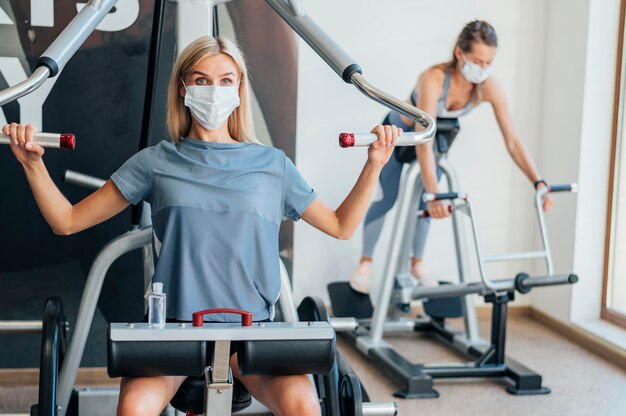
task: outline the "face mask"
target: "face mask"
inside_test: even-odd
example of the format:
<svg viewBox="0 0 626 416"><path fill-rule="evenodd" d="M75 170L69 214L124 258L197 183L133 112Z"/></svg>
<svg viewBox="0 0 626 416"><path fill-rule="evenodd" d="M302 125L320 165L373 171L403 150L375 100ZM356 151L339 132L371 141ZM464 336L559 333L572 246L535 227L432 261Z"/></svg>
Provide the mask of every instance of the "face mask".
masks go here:
<svg viewBox="0 0 626 416"><path fill-rule="evenodd" d="M231 113L239 106L240 102L238 91L238 87L214 86L185 86L186 92L184 103L190 110L194 117L202 126L208 130L215 130L222 126L227 120Z"/></svg>
<svg viewBox="0 0 626 416"><path fill-rule="evenodd" d="M492 66L490 65L485 68L483 68L475 64L469 62L465 56L464 59L464 63L461 68L461 72L465 79L474 84L479 84L483 82L488 78L492 71Z"/></svg>

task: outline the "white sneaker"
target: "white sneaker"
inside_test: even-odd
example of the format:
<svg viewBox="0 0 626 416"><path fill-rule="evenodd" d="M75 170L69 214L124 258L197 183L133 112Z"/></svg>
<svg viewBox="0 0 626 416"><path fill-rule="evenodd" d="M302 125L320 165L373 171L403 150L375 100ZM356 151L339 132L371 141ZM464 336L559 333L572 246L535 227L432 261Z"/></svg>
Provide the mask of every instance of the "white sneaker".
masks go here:
<svg viewBox="0 0 626 416"><path fill-rule="evenodd" d="M433 287L438 285L437 280L432 278L428 273L425 273L424 268L421 262L415 264L410 267L410 274L416 281L419 285L427 287Z"/></svg>
<svg viewBox="0 0 626 416"><path fill-rule="evenodd" d="M361 263L357 268L353 274L350 280L350 287L357 292L364 294L369 294L370 290L371 282L371 276L372 274L371 265L366 263Z"/></svg>

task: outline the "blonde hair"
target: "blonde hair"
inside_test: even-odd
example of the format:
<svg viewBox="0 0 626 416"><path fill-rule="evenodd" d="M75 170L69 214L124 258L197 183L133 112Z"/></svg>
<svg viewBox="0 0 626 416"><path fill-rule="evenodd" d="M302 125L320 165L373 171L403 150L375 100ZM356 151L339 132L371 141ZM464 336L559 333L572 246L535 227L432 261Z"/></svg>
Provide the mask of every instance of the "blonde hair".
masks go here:
<svg viewBox="0 0 626 416"><path fill-rule="evenodd" d="M240 104L228 118L228 131L232 138L240 142L259 143L256 137L254 129L251 110L250 89L247 69L243 55L235 43L224 37L217 37L205 36L196 40L186 47L175 62L168 88L167 111L167 126L171 139L177 143L189 134L192 122L192 118L189 108L184 105L184 98L180 93L184 76L192 71L196 64L205 57L217 55L221 53L227 55L232 58L236 65L239 73L239 88Z"/></svg>

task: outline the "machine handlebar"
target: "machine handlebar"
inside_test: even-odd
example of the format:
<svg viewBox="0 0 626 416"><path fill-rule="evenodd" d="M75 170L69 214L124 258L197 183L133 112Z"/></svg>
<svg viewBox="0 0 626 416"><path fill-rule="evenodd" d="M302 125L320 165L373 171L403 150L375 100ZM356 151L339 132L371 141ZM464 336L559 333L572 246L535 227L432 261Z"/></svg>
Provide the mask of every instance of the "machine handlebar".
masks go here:
<svg viewBox="0 0 626 416"><path fill-rule="evenodd" d="M566 284L575 284L578 280L578 276L574 274L552 275L547 276L531 277L524 273L519 273L515 279L511 279L496 281L491 281L492 287L488 287L483 282L453 285L442 285L434 287L428 287L418 286L413 289L412 296L413 300L424 299L445 298L461 296L472 294L479 294L483 295L496 292L517 291L523 294L527 293L534 287L550 286Z"/></svg>
<svg viewBox="0 0 626 416"><path fill-rule="evenodd" d="M374 143L379 139L376 133L340 133L339 138L339 144L341 148L354 147L365 147ZM424 144L431 140L430 138L424 138L422 132L404 132L396 139L395 146L412 146Z"/></svg>

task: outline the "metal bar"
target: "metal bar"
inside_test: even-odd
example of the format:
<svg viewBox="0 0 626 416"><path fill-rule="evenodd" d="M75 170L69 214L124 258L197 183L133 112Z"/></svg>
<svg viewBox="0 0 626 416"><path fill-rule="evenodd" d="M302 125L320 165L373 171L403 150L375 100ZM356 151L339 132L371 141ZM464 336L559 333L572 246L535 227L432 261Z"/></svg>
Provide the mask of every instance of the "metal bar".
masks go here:
<svg viewBox="0 0 626 416"><path fill-rule="evenodd" d="M300 0L288 0L294 15L298 16L304 14L304 11L300 2Z"/></svg>
<svg viewBox="0 0 626 416"><path fill-rule="evenodd" d="M413 289L412 296L414 300L423 299L448 298L446 297L464 296L470 294L483 294L491 292L516 290L515 279L505 279L507 280L491 281L493 287L489 287L481 282L452 285L442 285L434 287L425 287L419 286ZM577 282L578 278L575 274L563 274L559 275L531 277L524 280L519 284L525 289L537 287L567 284L573 284Z"/></svg>
<svg viewBox="0 0 626 416"><path fill-rule="evenodd" d="M506 365L498 366L475 367L473 362L466 365L456 366L448 366L436 367L424 366L423 372L433 378L453 378L476 377L504 377L506 374Z"/></svg>
<svg viewBox="0 0 626 416"><path fill-rule="evenodd" d="M74 18L56 38L39 59L37 66L47 66L51 72L50 76L54 76L61 72L65 65L74 54L114 6L118 0L90 0L79 12Z"/></svg>
<svg viewBox="0 0 626 416"><path fill-rule="evenodd" d="M547 229L542 204L542 196L549 191L545 188L540 188L536 195L535 202L535 208L539 224L540 234L542 243L544 250L547 254L545 258L546 262L546 266L548 275L552 275L554 272L550 246L547 234Z"/></svg>
<svg viewBox="0 0 626 416"><path fill-rule="evenodd" d="M464 283L467 281L466 276L466 270L469 270L466 254L464 250L463 243L465 241L465 233L464 224L462 220L462 213L457 210L452 210L452 220L455 250L457 261L457 269L460 283ZM474 299L466 296L462 300L465 311L464 322L465 334L470 343L483 343L479 333L476 312L474 304ZM447 156L443 155L438 161L438 165L447 179L449 190L457 190L461 189L459 179L454 168L448 161Z"/></svg>
<svg viewBox="0 0 626 416"><path fill-rule="evenodd" d="M378 299L374 313L370 330L370 336L371 340L374 344L382 342L385 319L389 305L394 282L395 272L395 266L401 252L402 239L396 238L390 242L385 261L382 287L379 293ZM410 208L412 204L411 197L413 191L413 187L404 186L398 201L397 213L394 222L391 235L400 235L405 226L410 214ZM419 172L419 166L416 164L411 164L406 176L406 183L415 183Z"/></svg>
<svg viewBox="0 0 626 416"><path fill-rule="evenodd" d="M151 243L152 227L129 232L111 241L99 252L91 268L86 281L79 307L75 326L59 377L57 399L59 407L59 416L65 416L80 362L91 325L104 279L109 268L114 261L122 255L128 252L142 247Z"/></svg>
<svg viewBox="0 0 626 416"><path fill-rule="evenodd" d="M330 319L330 323L332 327L335 332L348 332L355 331L358 326L358 321L354 318L341 318L335 317Z"/></svg>
<svg viewBox="0 0 626 416"><path fill-rule="evenodd" d="M223 340L221 341L216 341L214 346L212 368L212 381L218 383L229 383L230 361L230 340Z"/></svg>
<svg viewBox="0 0 626 416"><path fill-rule="evenodd" d="M223 341L228 340L232 341L273 340L297 340L330 339L334 338L334 332L329 322L320 321L316 322L260 322L246 328L239 323L204 323L203 327L194 327L188 324L183 325L174 323L169 323L160 328L153 328L147 323L111 323L110 334L111 341Z"/></svg>
<svg viewBox="0 0 626 416"><path fill-rule="evenodd" d="M291 5L284 0L265 0L274 10L309 46L346 82L350 82L350 70L360 71L360 68L352 58L343 50L304 12L298 15L294 15L292 11Z"/></svg>
<svg viewBox="0 0 626 416"><path fill-rule="evenodd" d="M48 77L54 77L63 70L64 66L113 7L118 0L90 0L69 23L40 57L37 63L37 68L30 77L16 85L0 92L0 106L20 98L40 87Z"/></svg>
<svg viewBox="0 0 626 416"><path fill-rule="evenodd" d="M176 46L177 57L190 43L203 36L213 36L213 8L216 2L212 0L176 0L177 6ZM193 25L188 23L193 21Z"/></svg>
<svg viewBox="0 0 626 416"><path fill-rule="evenodd" d="M100 178L70 170L65 170L63 177L64 182L88 188L93 189L98 189L103 186L106 182L106 180Z"/></svg>
<svg viewBox="0 0 626 416"><path fill-rule="evenodd" d="M362 405L362 416L396 416L398 413L398 406L396 402L364 402Z"/></svg>
<svg viewBox="0 0 626 416"><path fill-rule="evenodd" d="M476 252L478 260L479 274L482 282L485 286L493 290L496 290L496 285L490 280L486 276L485 265L478 233L478 225L476 220L474 217L472 208L469 199L464 201L468 216L470 220L473 232L473 238Z"/></svg>
<svg viewBox="0 0 626 416"><path fill-rule="evenodd" d="M283 319L286 322L298 322L299 320L297 309L294 299L289 276L283 261L279 258L281 289L280 295L278 302L280 306Z"/></svg>
<svg viewBox="0 0 626 416"><path fill-rule="evenodd" d="M375 87L366 81L362 74L354 72L351 77L351 82L364 94L374 100L414 120L425 128L423 131L413 133L416 141L426 142L432 139L436 131L436 124L430 115L411 105L394 97Z"/></svg>
<svg viewBox="0 0 626 416"><path fill-rule="evenodd" d="M397 259L396 260L394 275L405 273L409 273L408 266L408 261L412 246L412 241L418 219L413 213L417 212L419 205L419 196L424 189L422 180L421 169L414 182L408 182L408 176L413 164L420 166L416 161L411 163L404 176L405 180L403 188L410 190L401 196L410 199L410 205L407 212L407 219L402 218L402 228L398 230L398 234L392 234L392 238L401 240L401 248Z"/></svg>
<svg viewBox="0 0 626 416"><path fill-rule="evenodd" d="M425 142L432 139L435 133L435 122L429 115L413 106L386 93L369 84L361 74L361 67L342 49L302 10L294 15L293 2L289 3L282 0L265 0L275 11L345 82L351 83L367 96L391 109L399 112L414 120L426 129L416 133L417 139Z"/></svg>
<svg viewBox="0 0 626 416"><path fill-rule="evenodd" d="M41 333L42 329L42 321L34 321L16 320L14 321L0 321L0 334L14 334L37 333Z"/></svg>
<svg viewBox="0 0 626 416"><path fill-rule="evenodd" d="M496 349L495 364L500 365L505 365L506 328L508 307L507 303L508 301L508 294L505 294L506 300L502 300L496 299L493 305L492 330L492 343Z"/></svg>
<svg viewBox="0 0 626 416"><path fill-rule="evenodd" d="M0 106L2 106L26 95L40 87L50 75L50 70L46 67L38 67L29 78L19 83L0 92Z"/></svg>
<svg viewBox="0 0 626 416"><path fill-rule="evenodd" d="M520 260L540 258L545 258L550 254L545 251L530 251L528 252L523 252L504 254L498 255L486 256L482 259L485 263L490 262L500 262L514 260Z"/></svg>

